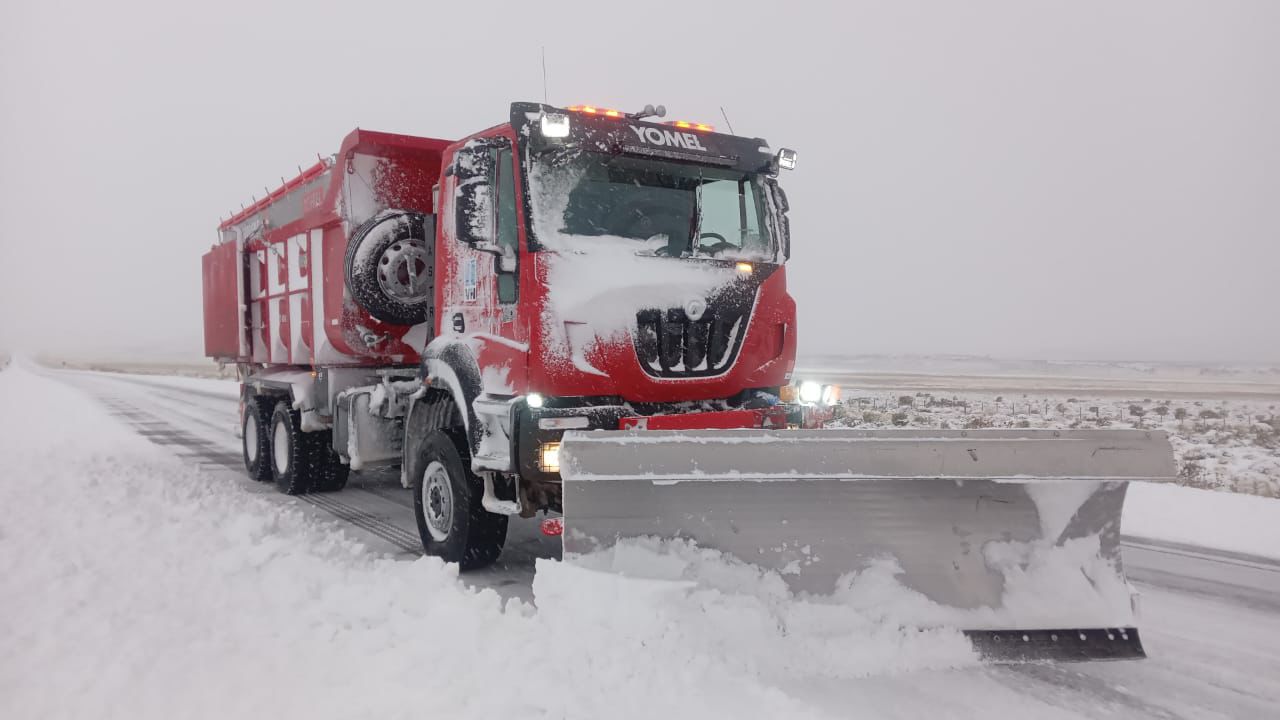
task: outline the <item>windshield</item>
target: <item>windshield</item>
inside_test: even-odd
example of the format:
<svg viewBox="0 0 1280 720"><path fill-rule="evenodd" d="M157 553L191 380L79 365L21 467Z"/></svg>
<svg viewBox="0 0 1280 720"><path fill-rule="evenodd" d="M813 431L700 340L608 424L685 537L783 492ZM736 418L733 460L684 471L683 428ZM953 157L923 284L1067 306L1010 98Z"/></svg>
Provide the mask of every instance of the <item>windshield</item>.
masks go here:
<svg viewBox="0 0 1280 720"><path fill-rule="evenodd" d="M539 242L557 250L557 240L603 238L631 240L639 254L732 259L739 258L773 258L759 176L753 173L640 158L568 150L535 156L530 170L531 200ZM574 249L588 249L580 243L572 243Z"/></svg>

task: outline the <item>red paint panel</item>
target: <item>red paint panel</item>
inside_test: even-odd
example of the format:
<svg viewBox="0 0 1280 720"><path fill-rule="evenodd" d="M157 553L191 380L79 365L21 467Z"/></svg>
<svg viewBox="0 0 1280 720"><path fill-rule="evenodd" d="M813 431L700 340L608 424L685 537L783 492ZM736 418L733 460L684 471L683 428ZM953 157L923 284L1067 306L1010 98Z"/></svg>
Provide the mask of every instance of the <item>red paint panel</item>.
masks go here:
<svg viewBox="0 0 1280 720"><path fill-rule="evenodd" d="M215 247L202 257L202 268L205 354L211 357L231 359L239 357L243 319L239 306L238 281L238 264L240 260L235 243L226 243Z"/></svg>
<svg viewBox="0 0 1280 720"><path fill-rule="evenodd" d="M786 411L779 407L691 413L669 415L658 415L646 417L627 417L619 419L619 429L667 430L729 429L786 427Z"/></svg>

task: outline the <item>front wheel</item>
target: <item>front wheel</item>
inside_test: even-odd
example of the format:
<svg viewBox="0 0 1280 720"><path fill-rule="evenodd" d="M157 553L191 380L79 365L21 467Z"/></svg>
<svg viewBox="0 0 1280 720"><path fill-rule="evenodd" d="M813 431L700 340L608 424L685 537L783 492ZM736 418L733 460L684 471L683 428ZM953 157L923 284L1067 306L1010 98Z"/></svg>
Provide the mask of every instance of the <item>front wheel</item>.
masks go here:
<svg viewBox="0 0 1280 720"><path fill-rule="evenodd" d="M492 564L499 556L505 542L508 522L507 516L490 513L482 507L483 486L480 478L470 472L467 463L469 459L463 434L453 430L435 430L422 442L416 467L422 471L414 480L414 508L424 552L459 564L462 570L478 569Z"/></svg>

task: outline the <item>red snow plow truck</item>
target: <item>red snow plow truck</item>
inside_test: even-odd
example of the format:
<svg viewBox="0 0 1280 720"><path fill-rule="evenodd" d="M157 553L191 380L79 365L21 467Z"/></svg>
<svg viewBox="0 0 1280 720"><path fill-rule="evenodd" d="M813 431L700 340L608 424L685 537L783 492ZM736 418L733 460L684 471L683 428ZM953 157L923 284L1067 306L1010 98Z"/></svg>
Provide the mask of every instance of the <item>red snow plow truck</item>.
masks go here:
<svg viewBox="0 0 1280 720"><path fill-rule="evenodd" d="M337 151L219 225L217 244L202 258L206 355L239 368L245 465L249 474L289 494L340 491L352 470L395 464L412 497L424 551L471 569L491 564L501 553L510 517L543 515L546 532L562 532L566 562L642 535L682 539L778 572L796 592L831 595L874 564L893 563L895 581L936 607L938 622L963 628L984 655L1005 658L1121 658L1142 656L1130 589L1119 564L1119 523L1127 482L1170 480L1174 474L1170 444L1161 432L1017 430L948 431L819 429L839 389L793 377L798 322L785 277L791 246L787 200L777 176L796 165L796 153L694 122L666 121L661 107L630 113L588 106L512 103L508 120L459 141L355 130Z"/></svg>

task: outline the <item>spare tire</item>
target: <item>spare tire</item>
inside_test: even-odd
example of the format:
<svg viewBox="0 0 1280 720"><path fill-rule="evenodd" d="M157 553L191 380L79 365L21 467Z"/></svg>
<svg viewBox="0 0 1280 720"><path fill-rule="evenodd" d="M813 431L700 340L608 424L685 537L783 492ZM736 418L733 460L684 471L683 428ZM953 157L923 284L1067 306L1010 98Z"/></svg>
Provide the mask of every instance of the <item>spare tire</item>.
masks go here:
<svg viewBox="0 0 1280 720"><path fill-rule="evenodd" d="M387 210L366 221L353 234L348 245L345 276L349 292L359 305L375 318L384 322L402 325L413 325L433 320L434 287L434 216L409 211Z"/></svg>

